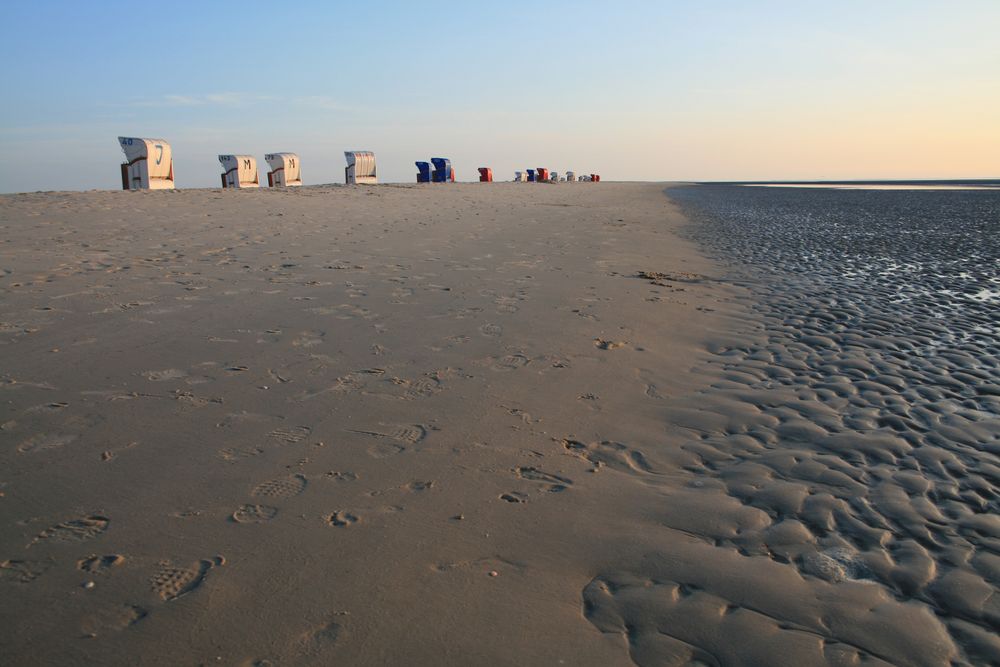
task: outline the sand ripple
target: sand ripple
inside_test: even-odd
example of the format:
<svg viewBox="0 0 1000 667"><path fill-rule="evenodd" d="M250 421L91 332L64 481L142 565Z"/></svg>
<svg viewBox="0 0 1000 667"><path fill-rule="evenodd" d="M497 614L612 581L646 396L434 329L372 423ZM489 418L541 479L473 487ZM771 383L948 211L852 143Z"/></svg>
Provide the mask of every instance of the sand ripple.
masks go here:
<svg viewBox="0 0 1000 667"><path fill-rule="evenodd" d="M680 664L689 659L715 664L749 664L768 647L792 651L800 665L847 659L845 652L891 663L1000 662L1000 594L998 488L1000 481L1000 362L996 303L982 292L999 281L1000 196L993 193L771 192L702 187L670 191L700 223L691 233L732 265L733 278L750 286L762 334L710 346L716 379L711 390L670 406L667 419L691 433L685 470L721 484L726 494L767 514L767 521L746 524L736 534L711 536L717 545L730 545L745 557L765 556L817 584L800 593L824 608L815 613L766 606L773 585L726 593L717 582L669 581L665 573L609 574L594 580L584 592L590 619L601 628L620 627L630 638L632 659L639 664ZM720 633L728 625L757 626L738 656ZM895 637L853 636L855 624L890 626ZM853 599L854 618L838 616L840 588ZM648 605L658 605L659 627L649 626ZM719 619L708 637L698 619Z"/></svg>

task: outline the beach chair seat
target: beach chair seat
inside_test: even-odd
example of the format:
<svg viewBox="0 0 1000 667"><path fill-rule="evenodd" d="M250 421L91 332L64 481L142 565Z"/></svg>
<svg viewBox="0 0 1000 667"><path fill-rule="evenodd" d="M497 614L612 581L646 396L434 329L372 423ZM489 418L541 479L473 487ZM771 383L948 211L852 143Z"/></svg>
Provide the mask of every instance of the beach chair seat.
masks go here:
<svg viewBox="0 0 1000 667"><path fill-rule="evenodd" d="M443 183L453 179L454 178L450 160L446 158L431 158L431 161L434 167L432 174L432 182L438 182Z"/></svg>
<svg viewBox="0 0 1000 667"><path fill-rule="evenodd" d="M171 147L167 142L161 139L155 139L128 137L118 137L119 143L127 159L120 167L123 190L154 189L174 189L174 178Z"/></svg>
<svg viewBox="0 0 1000 667"><path fill-rule="evenodd" d="M267 176L269 187L301 186L299 157L295 153L281 152L264 155L270 169Z"/></svg>
<svg viewBox="0 0 1000 667"><path fill-rule="evenodd" d="M377 184L377 170L375 154L371 151L345 151L344 155L347 162L345 169L345 184Z"/></svg>
<svg viewBox="0 0 1000 667"><path fill-rule="evenodd" d="M257 165L255 158L249 155L241 155L230 154L218 156L219 161L225 171L221 176L222 188L259 188L259 179Z"/></svg>
<svg viewBox="0 0 1000 667"><path fill-rule="evenodd" d="M417 161L415 164L418 170L416 177L416 183L427 183L431 182L431 167L430 163L423 161Z"/></svg>

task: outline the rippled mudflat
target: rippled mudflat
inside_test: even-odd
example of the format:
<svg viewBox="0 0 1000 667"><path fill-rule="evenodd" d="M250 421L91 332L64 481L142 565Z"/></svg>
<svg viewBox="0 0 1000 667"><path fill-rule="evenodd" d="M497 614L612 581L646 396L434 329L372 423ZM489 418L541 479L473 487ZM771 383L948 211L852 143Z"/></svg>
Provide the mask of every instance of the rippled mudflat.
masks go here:
<svg viewBox="0 0 1000 667"><path fill-rule="evenodd" d="M938 183L934 184L912 183L846 183L824 182L822 183L746 183L740 184L747 187L782 188L815 189L881 190L908 191L967 191L1000 190L1000 185L976 182L968 183Z"/></svg>
<svg viewBox="0 0 1000 667"><path fill-rule="evenodd" d="M922 635L939 647L954 644L928 663L1000 664L1000 507L1000 192L951 192L765 189L705 185L670 189L669 194L696 223L690 232L731 269L730 279L747 281L755 298L753 308L764 327L759 343L718 349L717 361L729 375L714 388L773 417L773 427L748 425L741 435L709 436L702 442L706 465L728 494L768 513L775 523L759 534L740 537L744 554L767 554L834 585L862 582L898 604L889 616L913 612L913 623L924 623ZM826 626L835 635L836 618L826 618ZM903 654L877 656L894 663Z"/></svg>

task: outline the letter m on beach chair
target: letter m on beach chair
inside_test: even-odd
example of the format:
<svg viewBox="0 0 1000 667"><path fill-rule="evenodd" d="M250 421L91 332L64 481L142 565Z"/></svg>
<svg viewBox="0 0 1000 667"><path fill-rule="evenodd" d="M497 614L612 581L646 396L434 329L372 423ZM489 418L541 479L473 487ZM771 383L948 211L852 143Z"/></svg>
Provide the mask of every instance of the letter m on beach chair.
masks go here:
<svg viewBox="0 0 1000 667"><path fill-rule="evenodd" d="M267 175L269 187L302 186L300 175L299 157L293 153L283 152L266 154L265 158L270 168Z"/></svg>
<svg viewBox="0 0 1000 667"><path fill-rule="evenodd" d="M259 179L256 159L248 155L229 155L218 155L219 161L225 171L221 176L221 183L223 188L259 188Z"/></svg>

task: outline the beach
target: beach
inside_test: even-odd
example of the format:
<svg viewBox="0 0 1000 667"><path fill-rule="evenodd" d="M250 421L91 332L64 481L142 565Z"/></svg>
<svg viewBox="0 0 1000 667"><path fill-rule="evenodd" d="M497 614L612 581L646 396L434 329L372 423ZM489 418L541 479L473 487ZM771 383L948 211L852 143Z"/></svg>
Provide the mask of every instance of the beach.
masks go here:
<svg viewBox="0 0 1000 667"><path fill-rule="evenodd" d="M770 190L607 183L313 186L294 189L41 193L0 196L0 463L0 663L20 665L762 665L936 665L1000 663L999 399L995 297L982 286L996 276L996 193L928 193L945 199L913 203L908 194L843 192L814 206L857 220L879 210L976 211L960 239L944 225L920 227L934 248L906 244L893 225L843 231L844 220L794 217L788 211L813 209Z"/></svg>

